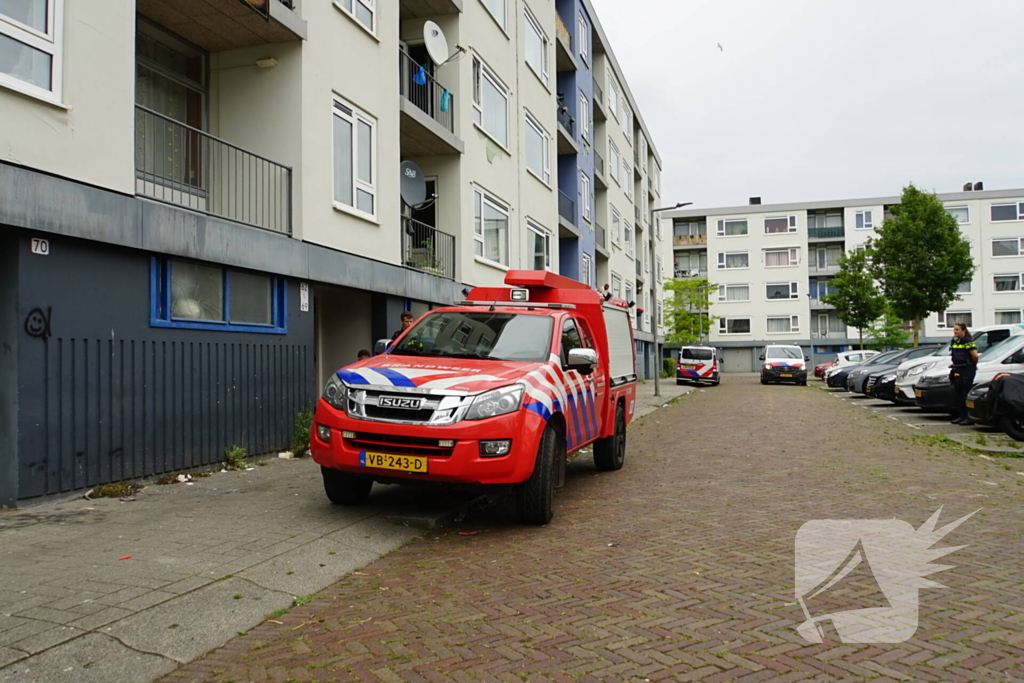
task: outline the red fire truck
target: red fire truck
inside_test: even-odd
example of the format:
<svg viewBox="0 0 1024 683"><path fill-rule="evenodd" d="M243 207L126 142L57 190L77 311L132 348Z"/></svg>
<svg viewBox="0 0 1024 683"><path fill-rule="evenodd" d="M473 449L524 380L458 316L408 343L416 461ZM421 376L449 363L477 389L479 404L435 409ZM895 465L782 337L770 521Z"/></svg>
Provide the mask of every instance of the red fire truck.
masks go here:
<svg viewBox="0 0 1024 683"><path fill-rule="evenodd" d="M634 414L636 391L635 348L627 303L616 299L607 301L584 284L544 271L509 271L503 287L475 287L459 305L432 310L420 318L382 354L340 369L330 378L316 410L311 442L312 458L321 466L327 498L340 505L365 503L374 482L394 484L426 481L485 487L486 491L514 490L520 522L545 525L553 516L553 490L563 484L567 455L592 444L596 468L607 471L621 469L625 458L627 426Z"/></svg>

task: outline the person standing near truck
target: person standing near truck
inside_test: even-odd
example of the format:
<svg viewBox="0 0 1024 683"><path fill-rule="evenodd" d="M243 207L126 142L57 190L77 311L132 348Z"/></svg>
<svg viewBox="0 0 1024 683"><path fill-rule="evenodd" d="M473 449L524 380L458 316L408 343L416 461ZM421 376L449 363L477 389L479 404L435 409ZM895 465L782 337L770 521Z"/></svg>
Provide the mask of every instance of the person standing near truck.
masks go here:
<svg viewBox="0 0 1024 683"><path fill-rule="evenodd" d="M393 342L412 325L414 318L412 313L408 311L403 311L400 317L401 323L401 328L393 333L391 340Z"/></svg>
<svg viewBox="0 0 1024 683"><path fill-rule="evenodd" d="M974 383L979 355L976 344L966 325L962 323L955 323L954 328L954 337L951 342L951 352L952 366L950 372L950 381L957 395L958 417L952 421L953 424L968 425L973 424L969 417L966 405L966 398Z"/></svg>

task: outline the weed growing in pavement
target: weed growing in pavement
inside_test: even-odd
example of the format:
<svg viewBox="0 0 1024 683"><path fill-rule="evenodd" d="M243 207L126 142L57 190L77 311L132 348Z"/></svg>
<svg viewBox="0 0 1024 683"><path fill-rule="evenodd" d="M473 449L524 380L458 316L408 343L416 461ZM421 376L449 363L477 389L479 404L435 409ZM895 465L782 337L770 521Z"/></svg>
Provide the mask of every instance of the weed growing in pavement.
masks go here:
<svg viewBox="0 0 1024 683"><path fill-rule="evenodd" d="M101 498L105 497L112 498L118 498L131 496L142 488L137 484L126 482L118 482L95 487L89 495L92 498Z"/></svg>
<svg viewBox="0 0 1024 683"><path fill-rule="evenodd" d="M225 449L225 464L227 469L238 470L244 470L246 465L245 460L247 454L246 448L236 445Z"/></svg>
<svg viewBox="0 0 1024 683"><path fill-rule="evenodd" d="M271 620L276 619L289 613L290 609L288 608L282 608L272 612L267 616L267 620ZM265 645L261 645L259 646L254 646L253 650L254 649L260 649L261 647L265 647Z"/></svg>
<svg viewBox="0 0 1024 683"><path fill-rule="evenodd" d="M988 444L987 439L984 434L978 434L975 438L976 444L984 446Z"/></svg>
<svg viewBox="0 0 1024 683"><path fill-rule="evenodd" d="M293 600L292 606L296 607L304 605L310 602L316 594L309 594L309 595L297 597Z"/></svg>
<svg viewBox="0 0 1024 683"><path fill-rule="evenodd" d="M307 406L303 408L297 413L294 421L292 441L291 442L291 451L297 457L301 457L309 450L311 433L313 418L313 412L312 408Z"/></svg>

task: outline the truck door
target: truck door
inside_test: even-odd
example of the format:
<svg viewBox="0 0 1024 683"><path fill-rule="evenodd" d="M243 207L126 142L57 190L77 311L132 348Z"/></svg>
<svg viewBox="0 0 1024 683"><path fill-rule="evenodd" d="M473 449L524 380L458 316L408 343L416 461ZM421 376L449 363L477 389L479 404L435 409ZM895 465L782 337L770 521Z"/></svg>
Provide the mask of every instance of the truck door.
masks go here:
<svg viewBox="0 0 1024 683"><path fill-rule="evenodd" d="M584 376L577 371L566 371L567 379L577 384L581 392L576 401L577 414L579 414L580 438L577 445L581 446L601 436L601 416L608 390L607 381L600 368L607 364L605 359L600 359L600 363L591 374ZM585 320L567 317L563 323L562 346L562 359L563 369L567 366L569 348L595 348Z"/></svg>

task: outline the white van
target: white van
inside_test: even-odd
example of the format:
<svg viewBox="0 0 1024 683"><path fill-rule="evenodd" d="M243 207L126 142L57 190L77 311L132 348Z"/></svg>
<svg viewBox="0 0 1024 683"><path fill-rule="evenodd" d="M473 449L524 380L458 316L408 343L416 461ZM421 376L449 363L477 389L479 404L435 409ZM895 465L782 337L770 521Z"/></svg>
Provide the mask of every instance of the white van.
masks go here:
<svg viewBox="0 0 1024 683"><path fill-rule="evenodd" d="M720 363L716 348L701 346L685 346L681 348L677 368L677 384L698 384L707 383L717 386L720 382Z"/></svg>

